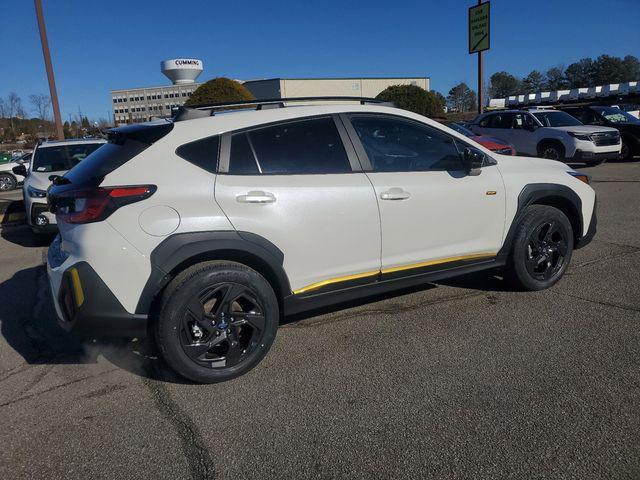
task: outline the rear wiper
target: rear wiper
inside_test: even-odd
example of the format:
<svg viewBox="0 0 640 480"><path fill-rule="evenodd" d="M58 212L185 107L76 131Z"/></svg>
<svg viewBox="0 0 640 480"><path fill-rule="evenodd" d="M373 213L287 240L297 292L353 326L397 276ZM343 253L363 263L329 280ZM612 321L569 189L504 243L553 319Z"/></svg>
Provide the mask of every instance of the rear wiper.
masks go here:
<svg viewBox="0 0 640 480"><path fill-rule="evenodd" d="M72 183L69 179L63 176L59 175L51 175L50 177L49 175L49 179L53 184L54 185L64 185Z"/></svg>

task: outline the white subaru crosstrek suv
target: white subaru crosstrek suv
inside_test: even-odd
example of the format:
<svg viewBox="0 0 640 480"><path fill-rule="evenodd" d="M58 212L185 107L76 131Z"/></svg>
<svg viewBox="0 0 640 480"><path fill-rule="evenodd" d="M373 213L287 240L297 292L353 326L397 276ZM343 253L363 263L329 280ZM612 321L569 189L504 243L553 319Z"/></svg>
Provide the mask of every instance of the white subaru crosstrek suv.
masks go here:
<svg viewBox="0 0 640 480"><path fill-rule="evenodd" d="M222 111L222 106L183 107L174 119L112 129L108 143L71 170L51 188L49 201L61 231L48 250L48 273L55 306L62 327L93 337L143 335L150 329L166 362L183 376L198 382L217 382L238 376L258 364L272 344L282 316L479 270L504 267L506 278L519 288L532 291L552 287L564 274L574 249L589 243L596 230L595 195L587 177L559 162L494 154L453 130L420 115L363 99L358 102L290 99L271 103L251 101L252 109Z"/></svg>
<svg viewBox="0 0 640 480"><path fill-rule="evenodd" d="M512 144L519 155L533 156L568 162L581 162L593 167L607 160L619 158L622 146L619 131L609 127L584 125L578 120L567 113L550 108L496 111L478 115L469 126L475 134L494 136Z"/></svg>
<svg viewBox="0 0 640 480"><path fill-rule="evenodd" d="M37 234L55 232L56 228L55 216L50 213L47 203L47 190L51 185L50 177L62 176L70 169L107 142L102 139L71 139L62 141L47 141L37 146L34 151L29 165L20 165L13 168L14 173L25 177L23 185L23 196L27 221L33 232Z"/></svg>

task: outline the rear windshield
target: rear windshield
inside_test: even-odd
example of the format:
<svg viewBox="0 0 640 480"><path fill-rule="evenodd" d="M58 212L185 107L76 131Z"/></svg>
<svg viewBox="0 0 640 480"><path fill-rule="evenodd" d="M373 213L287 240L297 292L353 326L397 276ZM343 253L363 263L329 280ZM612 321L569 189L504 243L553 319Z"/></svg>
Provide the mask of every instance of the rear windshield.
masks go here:
<svg viewBox="0 0 640 480"><path fill-rule="evenodd" d="M78 164L65 175L72 183L78 184L101 179L137 155L149 146L144 143L134 140L128 139L120 144L111 142L104 144L84 161Z"/></svg>
<svg viewBox="0 0 640 480"><path fill-rule="evenodd" d="M105 143L81 143L83 144L62 145L43 147L37 148L34 155L32 170L35 172L48 172L65 171L71 169L104 144Z"/></svg>

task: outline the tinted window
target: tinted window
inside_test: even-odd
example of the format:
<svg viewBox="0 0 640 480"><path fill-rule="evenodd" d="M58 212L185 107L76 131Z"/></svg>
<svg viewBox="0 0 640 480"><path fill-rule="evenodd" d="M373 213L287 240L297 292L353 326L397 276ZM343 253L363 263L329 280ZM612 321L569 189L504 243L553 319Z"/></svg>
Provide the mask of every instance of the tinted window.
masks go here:
<svg viewBox="0 0 640 480"><path fill-rule="evenodd" d="M486 126L489 128L499 128L508 129L512 127L514 119L514 113L501 113L499 114L495 114L488 117L488 124L484 126Z"/></svg>
<svg viewBox="0 0 640 480"><path fill-rule="evenodd" d="M195 165L211 173L215 173L217 169L220 136L212 136L182 145L176 151L177 155Z"/></svg>
<svg viewBox="0 0 640 480"><path fill-rule="evenodd" d="M615 107L592 107L594 111L598 112L598 113L606 118L606 120L612 123L638 123L638 119L634 117L625 111Z"/></svg>
<svg viewBox="0 0 640 480"><path fill-rule="evenodd" d="M118 144L111 142L104 144L86 159L77 165L65 175L73 184L80 184L84 182L101 178L124 164L147 148L147 144L134 140L129 139L124 142Z"/></svg>
<svg viewBox="0 0 640 480"><path fill-rule="evenodd" d="M246 134L243 133L233 135L231 143L230 161L228 174L243 174L248 175L260 173L253 153Z"/></svg>
<svg viewBox="0 0 640 480"><path fill-rule="evenodd" d="M69 170L105 143L82 143L84 144L61 145L37 148L34 156L32 170L36 172L43 172L64 171Z"/></svg>
<svg viewBox="0 0 640 480"><path fill-rule="evenodd" d="M445 124L448 126L448 127L468 137L472 137L476 136L474 132L461 125L454 122L454 123Z"/></svg>
<svg viewBox="0 0 640 480"><path fill-rule="evenodd" d="M362 143L375 171L393 172L395 171L462 170L462 162L458 151L452 138L438 130L411 122L387 117L363 117L353 116L352 123Z"/></svg>
<svg viewBox="0 0 640 480"><path fill-rule="evenodd" d="M276 125L251 131L246 134L248 144L252 149L258 169L262 174L315 174L346 173L352 171L347 155L336 127L332 118L319 118ZM231 160L230 168L239 171L252 168L250 159L246 159L247 153L246 144L240 146L242 140L238 139L236 146L237 152L241 152L243 156L237 168L234 164L235 157Z"/></svg>
<svg viewBox="0 0 640 480"><path fill-rule="evenodd" d="M543 126L548 127L553 127L576 126L583 125L580 121L568 114L564 112L558 111L549 111L545 112L540 112L534 113L534 116L541 122Z"/></svg>

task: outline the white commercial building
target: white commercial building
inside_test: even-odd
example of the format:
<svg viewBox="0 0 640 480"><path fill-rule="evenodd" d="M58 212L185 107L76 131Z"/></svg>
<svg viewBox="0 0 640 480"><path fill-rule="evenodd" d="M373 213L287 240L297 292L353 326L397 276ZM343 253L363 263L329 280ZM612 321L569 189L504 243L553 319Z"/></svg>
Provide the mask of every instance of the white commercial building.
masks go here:
<svg viewBox="0 0 640 480"><path fill-rule="evenodd" d="M276 78L246 81L243 83L257 99L286 98L322 96L341 96L374 97L388 87L395 85L415 85L428 91L430 87L430 77L379 77L375 78L355 77L353 78Z"/></svg>
<svg viewBox="0 0 640 480"><path fill-rule="evenodd" d="M113 110L113 117L116 124L143 122L156 118L169 117L172 113L172 109L183 105L191 95L202 83L195 83L196 79L203 69L202 61L195 59L174 59L161 62L161 70L173 83L173 85L112 90L111 95ZM395 85L414 85L428 91L430 87L430 77L379 77L373 78L355 77L353 78L276 78L244 81L243 85L258 99L331 96L374 97L388 87Z"/></svg>

